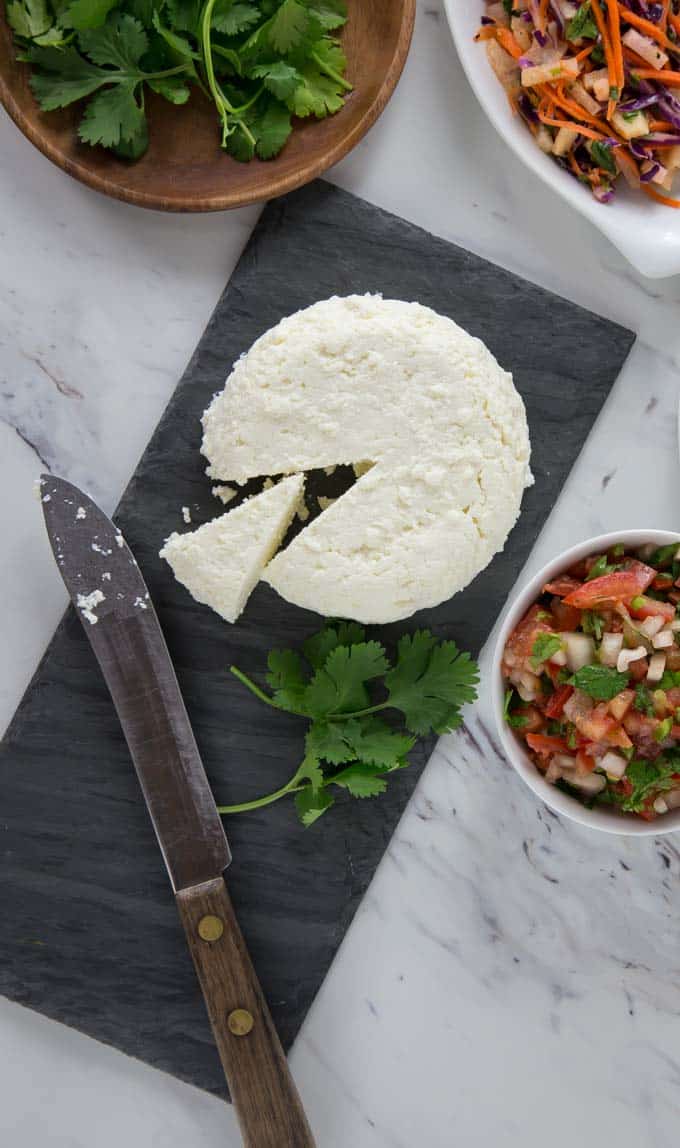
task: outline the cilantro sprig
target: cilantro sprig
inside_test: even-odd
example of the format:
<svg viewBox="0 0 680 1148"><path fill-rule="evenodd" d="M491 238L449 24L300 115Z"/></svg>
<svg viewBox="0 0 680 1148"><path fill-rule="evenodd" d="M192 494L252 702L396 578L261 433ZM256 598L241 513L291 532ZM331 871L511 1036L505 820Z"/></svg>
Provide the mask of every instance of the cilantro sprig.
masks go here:
<svg viewBox="0 0 680 1148"><path fill-rule="evenodd" d="M408 755L419 736L451 730L461 724L461 706L476 699L479 676L476 663L451 640L438 640L426 629L400 637L395 658L391 660L381 642L367 639L364 628L355 623L331 622L304 643L302 653L289 649L269 652L266 690L235 666L230 667L235 677L266 705L308 719L304 757L286 785L253 801L219 807L221 813L229 814L257 809L293 794L298 814L305 827L312 824L335 803L334 789L343 789L356 799L377 796L386 791L388 775L409 765ZM391 710L390 722L379 715Z"/></svg>
<svg viewBox="0 0 680 1148"><path fill-rule="evenodd" d="M109 148L125 159L138 159L146 150L149 138L145 101L150 90L174 105L186 103L197 88L212 99L219 117L222 147L238 160L271 159L279 153L292 131L292 116L323 118L340 110L352 86L345 77L346 60L336 34L347 19L345 0L259 0L255 3L236 0L5 0L6 18L14 33L18 58L32 65L31 88L42 110L48 112L87 100L77 133L84 143Z"/></svg>

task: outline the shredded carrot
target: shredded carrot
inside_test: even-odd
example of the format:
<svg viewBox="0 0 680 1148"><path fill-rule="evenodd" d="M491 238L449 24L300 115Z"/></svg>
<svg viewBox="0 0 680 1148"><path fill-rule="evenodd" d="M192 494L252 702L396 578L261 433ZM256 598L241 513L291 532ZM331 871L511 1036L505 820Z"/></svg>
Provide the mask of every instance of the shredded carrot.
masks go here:
<svg viewBox="0 0 680 1148"><path fill-rule="evenodd" d="M577 53L574 58L579 62L587 60L590 55L596 46L594 42L593 44L587 46Z"/></svg>
<svg viewBox="0 0 680 1148"><path fill-rule="evenodd" d="M669 196L660 193L653 188L648 184L641 184L641 190L651 198L660 203L666 206L674 208L680 208L680 200L674 199Z"/></svg>
<svg viewBox="0 0 680 1148"><path fill-rule="evenodd" d="M500 26L495 29L497 40L501 45L513 58L518 59L523 55L522 48L510 30L504 27Z"/></svg>
<svg viewBox="0 0 680 1148"><path fill-rule="evenodd" d="M609 19L611 41L616 73L616 87L620 98L623 89L625 80L620 25L619 11L617 0L606 0L607 8Z"/></svg>
<svg viewBox="0 0 680 1148"><path fill-rule="evenodd" d="M680 33L680 16L676 15L670 8L668 11L668 19L671 25L675 30L676 32Z"/></svg>
<svg viewBox="0 0 680 1148"><path fill-rule="evenodd" d="M623 20L629 23L649 37L666 47L672 50L677 50L677 45L670 41L667 35L654 23L638 16L630 10L624 7L618 0L618 8L620 16Z"/></svg>
<svg viewBox="0 0 680 1148"><path fill-rule="evenodd" d="M650 120L649 125L650 131L656 131L660 132L675 131L674 125L672 125L669 121L661 120Z"/></svg>
<svg viewBox="0 0 680 1148"><path fill-rule="evenodd" d="M617 87L617 70L610 38L606 23L598 0L591 0L591 8L602 42L607 70L610 90ZM615 107L614 101L610 98L607 111L608 118L612 115Z"/></svg>
<svg viewBox="0 0 680 1148"><path fill-rule="evenodd" d="M547 125L559 128L566 128L572 131L577 131L579 135L582 135L589 139L596 140L600 140L606 138L603 134L592 129L570 121L554 118L542 112L539 105L537 112L542 122Z"/></svg>
<svg viewBox="0 0 680 1148"><path fill-rule="evenodd" d="M667 27L668 18L670 6L670 0L662 0L661 6L662 8L662 14L661 18L659 22L659 25L664 31Z"/></svg>
<svg viewBox="0 0 680 1148"><path fill-rule="evenodd" d="M649 68L635 68L633 74L641 79L653 79L667 86L680 86L680 72L676 72L669 70L657 70Z"/></svg>
<svg viewBox="0 0 680 1148"><path fill-rule="evenodd" d="M548 8L549 0L540 0L538 12L539 18L539 31L545 32L547 25Z"/></svg>
<svg viewBox="0 0 680 1148"><path fill-rule="evenodd" d="M551 85L547 85L555 104L571 114L575 119L591 125L602 131L605 136L616 134L607 123L591 115L578 104L564 95L562 85L557 85L555 89Z"/></svg>
<svg viewBox="0 0 680 1148"><path fill-rule="evenodd" d="M490 25L485 25L478 30L474 38L476 42L483 41L496 38L497 27Z"/></svg>

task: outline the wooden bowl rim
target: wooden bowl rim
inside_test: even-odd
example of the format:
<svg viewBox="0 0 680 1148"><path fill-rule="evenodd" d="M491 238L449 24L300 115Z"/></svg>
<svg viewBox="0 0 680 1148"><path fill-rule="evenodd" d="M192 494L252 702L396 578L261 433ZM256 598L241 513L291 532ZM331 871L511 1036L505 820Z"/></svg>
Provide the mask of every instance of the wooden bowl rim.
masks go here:
<svg viewBox="0 0 680 1148"><path fill-rule="evenodd" d="M94 171L85 162L73 161L39 131L34 120L22 111L0 69L0 102L23 135L55 165L85 185L105 195L136 206L168 212L191 213L225 211L275 198L300 187L323 173L347 155L377 120L391 97L402 73L411 44L415 20L416 0L402 0L402 21L394 54L382 82L371 103L364 113L323 156L314 156L287 176L265 175L259 186L246 191L173 196L171 190L162 196L122 186ZM267 161L261 161L265 173Z"/></svg>

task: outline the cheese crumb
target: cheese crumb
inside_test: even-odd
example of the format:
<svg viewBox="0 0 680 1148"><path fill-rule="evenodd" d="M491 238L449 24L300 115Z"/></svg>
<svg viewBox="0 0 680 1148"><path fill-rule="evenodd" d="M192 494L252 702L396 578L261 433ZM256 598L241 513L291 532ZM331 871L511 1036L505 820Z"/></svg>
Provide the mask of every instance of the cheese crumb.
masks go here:
<svg viewBox="0 0 680 1148"><path fill-rule="evenodd" d="M238 492L234 487L227 485L217 485L212 487L212 494L219 499L226 505L237 496Z"/></svg>
<svg viewBox="0 0 680 1148"><path fill-rule="evenodd" d="M81 506L79 506L76 513L76 520L84 520L87 516L85 508Z"/></svg>
<svg viewBox="0 0 680 1148"><path fill-rule="evenodd" d="M105 596L98 588L87 594L78 594L76 604L81 611L85 619L92 625L97 624L99 619L94 611L99 604L105 600Z"/></svg>
<svg viewBox="0 0 680 1148"><path fill-rule="evenodd" d="M322 512L327 509L334 504L337 500L337 498L334 498L322 496L317 496L317 502L319 507Z"/></svg>
<svg viewBox="0 0 680 1148"><path fill-rule="evenodd" d="M182 509L182 514L183 520L185 524L190 524L192 520L190 510L188 506L182 506L181 511Z"/></svg>

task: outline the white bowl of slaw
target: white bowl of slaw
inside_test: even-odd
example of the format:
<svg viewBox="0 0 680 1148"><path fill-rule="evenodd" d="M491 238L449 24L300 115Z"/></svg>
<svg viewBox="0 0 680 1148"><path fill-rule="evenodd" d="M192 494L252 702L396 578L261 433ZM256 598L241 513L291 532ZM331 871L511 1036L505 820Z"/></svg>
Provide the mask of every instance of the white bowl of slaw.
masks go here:
<svg viewBox="0 0 680 1148"><path fill-rule="evenodd" d="M512 115L504 90L490 67L483 44L473 42L485 5L479 0L444 0L445 10L459 57L469 82L488 118L504 140L534 174L595 225L642 274L651 278L667 277L680 272L680 211L655 203L643 195L617 185L616 199L610 204L599 204L589 191L540 150L520 117Z"/></svg>
<svg viewBox="0 0 680 1148"><path fill-rule="evenodd" d="M680 808L670 811L651 822L604 808L587 808L578 800L546 781L504 719L504 699L506 687L501 670L503 652L508 638L529 608L539 597L544 585L582 559L605 551L619 543L634 550L649 543L660 546L680 541L676 533L660 530L633 529L628 531L619 531L590 538L562 552L539 571L513 598L502 625L492 659L492 705L502 747L509 761L530 789L553 810L582 825L615 834L645 836L661 836L680 829Z"/></svg>

